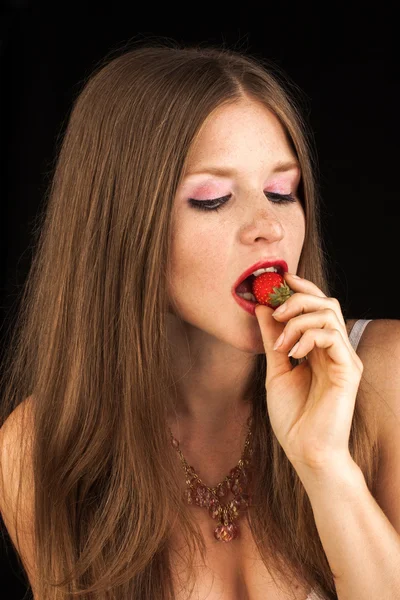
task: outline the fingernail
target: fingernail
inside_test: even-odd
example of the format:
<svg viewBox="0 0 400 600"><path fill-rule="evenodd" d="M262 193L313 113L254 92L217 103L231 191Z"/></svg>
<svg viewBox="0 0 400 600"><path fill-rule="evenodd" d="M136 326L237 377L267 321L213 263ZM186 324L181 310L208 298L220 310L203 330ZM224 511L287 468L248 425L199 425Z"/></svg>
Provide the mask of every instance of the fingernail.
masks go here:
<svg viewBox="0 0 400 600"><path fill-rule="evenodd" d="M291 277L297 279L301 279L300 277L294 274L289 273L290 276L291 274Z"/></svg>
<svg viewBox="0 0 400 600"><path fill-rule="evenodd" d="M299 342L297 342L293 348L292 348L288 354L288 357L290 357L297 351L299 346Z"/></svg>
<svg viewBox="0 0 400 600"><path fill-rule="evenodd" d="M286 302L275 309L274 313L271 315L274 316L277 314L281 314L285 311L287 307Z"/></svg>
<svg viewBox="0 0 400 600"><path fill-rule="evenodd" d="M278 338L275 343L274 347L272 348L275 350L282 345L285 336L284 331Z"/></svg>

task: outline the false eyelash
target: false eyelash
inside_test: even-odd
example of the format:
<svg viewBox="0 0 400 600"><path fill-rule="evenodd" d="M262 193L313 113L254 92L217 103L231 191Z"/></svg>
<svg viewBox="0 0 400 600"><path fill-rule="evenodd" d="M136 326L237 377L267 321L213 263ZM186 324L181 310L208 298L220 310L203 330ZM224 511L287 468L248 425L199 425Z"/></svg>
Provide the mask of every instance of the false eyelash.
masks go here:
<svg viewBox="0 0 400 600"><path fill-rule="evenodd" d="M232 195L228 195L223 197L211 200L201 201L190 198L189 202L192 206L201 210L210 211L217 211L221 209L228 201ZM269 192L265 195L271 200L279 200L279 202L274 202L277 204L286 204L296 202L296 197L292 194L280 194Z"/></svg>

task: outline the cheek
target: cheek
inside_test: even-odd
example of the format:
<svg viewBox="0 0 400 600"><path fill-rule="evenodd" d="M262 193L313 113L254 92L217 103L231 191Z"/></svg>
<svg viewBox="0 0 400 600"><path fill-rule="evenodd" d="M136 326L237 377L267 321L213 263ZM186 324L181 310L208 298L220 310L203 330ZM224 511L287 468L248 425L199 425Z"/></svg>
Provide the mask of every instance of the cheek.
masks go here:
<svg viewBox="0 0 400 600"><path fill-rule="evenodd" d="M302 206L300 206L301 220L301 226L303 238L304 241L306 227L306 223L305 214L304 210Z"/></svg>
<svg viewBox="0 0 400 600"><path fill-rule="evenodd" d="M304 210L301 204L299 203L295 205L295 210L293 211L292 218L293 228L298 230L299 234L303 236L304 238L305 232L305 215Z"/></svg>
<svg viewBox="0 0 400 600"><path fill-rule="evenodd" d="M176 293L183 289L190 295L199 291L205 287L209 290L218 285L218 278L223 275L227 262L226 254L229 246L226 242L226 238L221 232L221 226L193 222L187 228L179 230L174 240L173 249L173 256L171 262L171 279L176 287Z"/></svg>
<svg viewBox="0 0 400 600"><path fill-rule="evenodd" d="M292 213L286 223L286 233L287 237L295 251L295 248L297 252L301 251L304 243L306 226L305 221L305 216L302 208L299 204Z"/></svg>
<svg viewBox="0 0 400 600"><path fill-rule="evenodd" d="M301 218L298 219L297 231L297 235L299 251L303 248L305 237L306 226L305 222L304 213L302 213Z"/></svg>

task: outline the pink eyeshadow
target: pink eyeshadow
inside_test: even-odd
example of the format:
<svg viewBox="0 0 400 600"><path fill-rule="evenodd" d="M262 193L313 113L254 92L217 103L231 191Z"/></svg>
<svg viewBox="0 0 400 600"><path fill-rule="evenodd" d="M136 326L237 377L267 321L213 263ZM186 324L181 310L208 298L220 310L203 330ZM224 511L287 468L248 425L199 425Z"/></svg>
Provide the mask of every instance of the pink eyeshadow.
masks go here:
<svg viewBox="0 0 400 600"><path fill-rule="evenodd" d="M268 181L266 185L266 189L271 192L275 193L284 194L290 194L293 190L293 185L297 184L298 178L297 176L295 177L276 177L273 179Z"/></svg>
<svg viewBox="0 0 400 600"><path fill-rule="evenodd" d="M187 183L184 187L185 191L185 195L201 200L210 199L227 195L230 191L230 184L226 181L211 180L211 181L195 184ZM280 175L275 176L265 184L264 190L280 194L290 194L293 190L293 186L297 184L298 182L299 175L290 176Z"/></svg>
<svg viewBox="0 0 400 600"><path fill-rule="evenodd" d="M218 195L222 196L227 194L227 185L215 182L216 183L204 184L199 185L192 187L188 187L189 193L190 196L200 200L206 199L210 199L218 196Z"/></svg>

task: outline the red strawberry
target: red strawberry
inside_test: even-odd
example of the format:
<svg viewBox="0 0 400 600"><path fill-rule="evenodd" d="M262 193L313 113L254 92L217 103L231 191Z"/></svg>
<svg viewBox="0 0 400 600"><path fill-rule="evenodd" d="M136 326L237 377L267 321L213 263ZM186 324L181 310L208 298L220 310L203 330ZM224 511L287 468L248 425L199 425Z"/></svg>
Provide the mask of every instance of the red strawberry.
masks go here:
<svg viewBox="0 0 400 600"><path fill-rule="evenodd" d="M284 303L294 292L289 287L283 277L279 273L271 272L265 272L255 278L252 283L252 291L258 303L264 305L268 306L271 308L275 308Z"/></svg>

